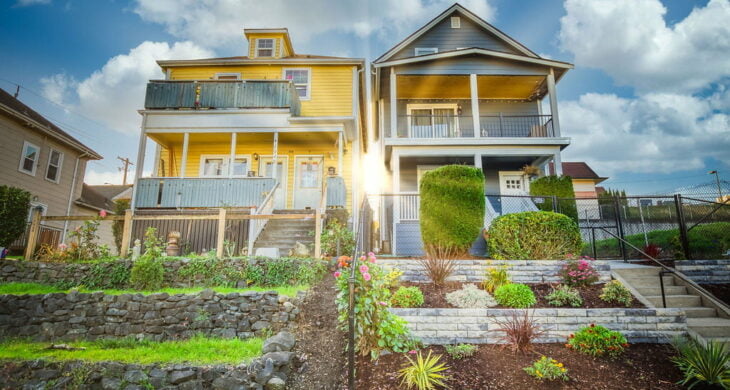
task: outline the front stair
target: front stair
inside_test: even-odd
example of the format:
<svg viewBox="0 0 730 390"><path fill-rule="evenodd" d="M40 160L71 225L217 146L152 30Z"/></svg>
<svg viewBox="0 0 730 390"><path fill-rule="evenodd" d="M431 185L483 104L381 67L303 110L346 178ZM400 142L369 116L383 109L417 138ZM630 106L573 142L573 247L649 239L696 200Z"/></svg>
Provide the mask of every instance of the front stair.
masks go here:
<svg viewBox="0 0 730 390"><path fill-rule="evenodd" d="M295 248L297 242L304 244L312 251L314 243L315 220L313 218L300 220L294 219L270 219L254 244L254 255L257 248L278 248L280 256L284 257L289 256L290 252ZM281 210L274 210L272 214L310 214L314 215L314 210L279 209Z"/></svg>
<svg viewBox="0 0 730 390"><path fill-rule="evenodd" d="M685 287L684 282L672 275L665 274L663 278L666 303L667 308L683 308L686 314L688 329L691 335L698 336L705 341L720 341L730 348L730 319L720 315L718 307L708 300L702 297L691 288ZM664 307L661 292L661 287L659 277L660 267L618 264L612 267L613 275L640 295L640 299L646 304L659 308Z"/></svg>

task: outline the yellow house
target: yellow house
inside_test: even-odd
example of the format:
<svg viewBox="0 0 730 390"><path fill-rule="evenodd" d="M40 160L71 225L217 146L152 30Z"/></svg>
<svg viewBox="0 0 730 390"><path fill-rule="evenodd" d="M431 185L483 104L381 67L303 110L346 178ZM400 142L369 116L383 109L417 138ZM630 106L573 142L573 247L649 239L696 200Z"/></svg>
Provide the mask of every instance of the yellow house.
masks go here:
<svg viewBox="0 0 730 390"><path fill-rule="evenodd" d="M152 177L137 179L133 196L134 210L226 207L261 209L267 197L272 199L273 211L285 209L347 208L350 212L360 196L359 173L360 156L365 150L365 128L361 92L364 88L364 59L321 56L295 53L287 28L279 29L244 29L244 35L248 42L248 55L236 57L157 61L165 75L165 80L151 80L147 85L137 165L137 178L144 170L146 143L150 141L156 144Z"/></svg>

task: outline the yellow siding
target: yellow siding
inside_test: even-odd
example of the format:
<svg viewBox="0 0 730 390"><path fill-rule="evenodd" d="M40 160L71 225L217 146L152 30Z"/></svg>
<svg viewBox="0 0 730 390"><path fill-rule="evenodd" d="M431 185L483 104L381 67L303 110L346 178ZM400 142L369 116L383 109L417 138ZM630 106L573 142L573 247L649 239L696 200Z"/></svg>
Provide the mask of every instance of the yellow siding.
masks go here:
<svg viewBox="0 0 730 390"><path fill-rule="evenodd" d="M249 34L248 38L249 42L249 58L256 58L256 39L262 38L263 39L271 38L275 39L275 45L274 58L278 58L283 57L290 55L290 54L284 43L285 34L281 33L261 33L257 34Z"/></svg>
<svg viewBox="0 0 730 390"><path fill-rule="evenodd" d="M354 65L303 65L289 66L273 65L212 66L190 67L179 67L171 68L170 79L175 80L201 80L214 79L216 73L240 73L243 79L270 80L283 80L283 68L311 68L311 84L310 99L301 101L301 116L352 116L353 74Z"/></svg>

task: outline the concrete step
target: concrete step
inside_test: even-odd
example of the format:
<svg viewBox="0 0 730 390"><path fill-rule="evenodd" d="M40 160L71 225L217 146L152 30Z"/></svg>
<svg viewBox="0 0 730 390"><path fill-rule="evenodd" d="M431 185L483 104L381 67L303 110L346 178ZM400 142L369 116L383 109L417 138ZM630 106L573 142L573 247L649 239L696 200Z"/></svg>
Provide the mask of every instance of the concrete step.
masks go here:
<svg viewBox="0 0 730 390"><path fill-rule="evenodd" d="M687 295L687 291L686 287L682 286L670 285L665 285L664 288L665 294L670 295ZM635 289L642 295L645 296L652 296L661 295L661 289L658 285L657 287L640 287Z"/></svg>
<svg viewBox="0 0 730 390"><path fill-rule="evenodd" d="M313 234L308 231L304 230L293 230L289 231L275 230L271 230L269 231L265 230L261 233L260 237L281 238L314 238Z"/></svg>
<svg viewBox="0 0 730 390"><path fill-rule="evenodd" d="M705 341L710 342L715 342L726 345L725 346L725 350L730 352L730 337L704 337Z"/></svg>
<svg viewBox="0 0 730 390"><path fill-rule="evenodd" d="M273 211L273 214L314 214L316 210L310 209L278 209Z"/></svg>
<svg viewBox="0 0 730 390"><path fill-rule="evenodd" d="M659 277L657 276L655 277L628 277L623 279L627 280L625 281L635 288L650 288L655 287L659 288L660 284ZM671 286L675 285L674 277L668 275L663 276L664 286Z"/></svg>
<svg viewBox="0 0 730 390"><path fill-rule="evenodd" d="M701 307L702 303L699 296L691 295L666 295L666 301L667 307L677 308L696 307ZM655 296L646 296L644 297L657 307L663 307L663 304L661 295L657 295Z"/></svg>
<svg viewBox="0 0 730 390"><path fill-rule="evenodd" d="M717 315L715 308L703 307L686 307L682 310L684 310L687 318L713 317ZM662 307L661 305L656 307Z"/></svg>
<svg viewBox="0 0 730 390"><path fill-rule="evenodd" d="M687 326L694 331L704 337L730 337L730 319L714 317L707 317L703 318L687 318Z"/></svg>
<svg viewBox="0 0 730 390"><path fill-rule="evenodd" d="M661 269L658 267L648 267L643 267L621 268L613 270L620 275L625 278L646 277L658 276Z"/></svg>

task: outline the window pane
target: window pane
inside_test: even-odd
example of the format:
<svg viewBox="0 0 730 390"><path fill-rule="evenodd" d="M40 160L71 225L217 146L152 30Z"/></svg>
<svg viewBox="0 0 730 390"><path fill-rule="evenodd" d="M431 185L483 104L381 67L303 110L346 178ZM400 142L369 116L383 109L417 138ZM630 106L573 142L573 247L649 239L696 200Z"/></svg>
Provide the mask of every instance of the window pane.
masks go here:
<svg viewBox="0 0 730 390"><path fill-rule="evenodd" d="M24 158L23 166L23 170L30 172L34 171L33 170L34 162L33 160L28 158Z"/></svg>
<svg viewBox="0 0 730 390"><path fill-rule="evenodd" d="M60 153L54 150L51 151L50 160L50 164L54 166L58 166L59 165L60 157Z"/></svg>
<svg viewBox="0 0 730 390"><path fill-rule="evenodd" d="M295 88L299 97L306 97L307 95L307 86L295 86Z"/></svg>
<svg viewBox="0 0 730 390"><path fill-rule="evenodd" d="M56 166L50 165L49 165L46 178L50 180L56 181L57 179L58 168Z"/></svg>
<svg viewBox="0 0 730 390"><path fill-rule="evenodd" d="M31 146L27 146L24 153L25 158L33 160L35 160L37 155L38 150L35 147Z"/></svg>
<svg viewBox="0 0 730 390"><path fill-rule="evenodd" d="M318 162L302 162L299 167L299 188L318 188L320 179L319 177L320 171L320 167Z"/></svg>
<svg viewBox="0 0 730 390"><path fill-rule="evenodd" d="M247 159L243 158L236 158L233 167L233 175L236 176L244 176L247 174L248 168L247 163Z"/></svg>
<svg viewBox="0 0 730 390"><path fill-rule="evenodd" d="M204 165L204 176L221 176L223 167L223 158L206 158Z"/></svg>
<svg viewBox="0 0 730 390"><path fill-rule="evenodd" d="M431 123L431 109L411 109L412 121L413 126L429 126Z"/></svg>
<svg viewBox="0 0 730 390"><path fill-rule="evenodd" d="M273 48L273 39L260 39L256 42L258 42L258 47L263 49L264 48Z"/></svg>
<svg viewBox="0 0 730 390"><path fill-rule="evenodd" d="M292 81L296 84L304 84L308 83L308 70L285 70L285 78Z"/></svg>

